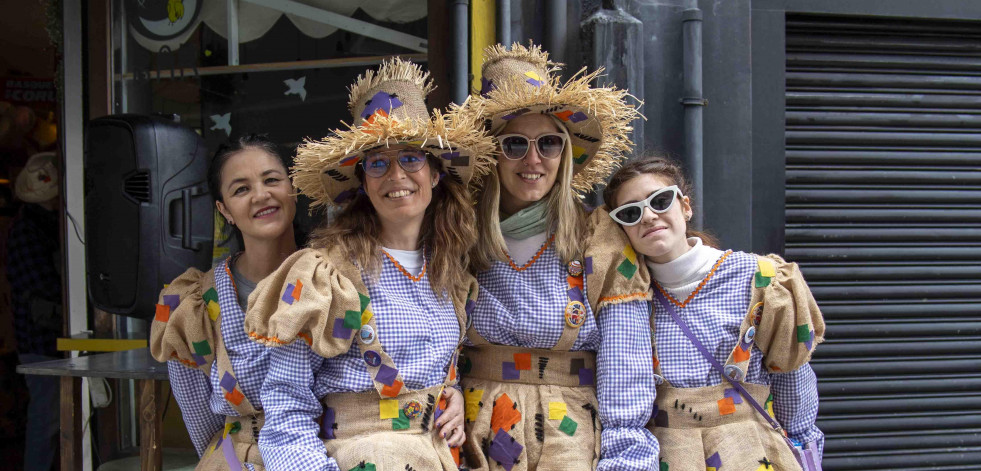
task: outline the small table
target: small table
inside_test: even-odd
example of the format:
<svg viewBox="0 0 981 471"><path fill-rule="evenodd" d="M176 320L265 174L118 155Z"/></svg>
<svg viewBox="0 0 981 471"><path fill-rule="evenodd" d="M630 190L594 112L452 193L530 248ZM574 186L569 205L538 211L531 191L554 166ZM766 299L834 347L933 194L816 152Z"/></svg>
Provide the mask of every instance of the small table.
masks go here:
<svg viewBox="0 0 981 471"><path fill-rule="evenodd" d="M162 406L160 402L162 395L162 380L168 379L167 365L154 360L147 348L121 351L16 366L20 374L56 376L61 377L61 469L68 470L82 469L81 445L82 427L79 409L76 405L80 400L82 377L139 380L140 390L140 441L141 469L159 471L162 467Z"/></svg>

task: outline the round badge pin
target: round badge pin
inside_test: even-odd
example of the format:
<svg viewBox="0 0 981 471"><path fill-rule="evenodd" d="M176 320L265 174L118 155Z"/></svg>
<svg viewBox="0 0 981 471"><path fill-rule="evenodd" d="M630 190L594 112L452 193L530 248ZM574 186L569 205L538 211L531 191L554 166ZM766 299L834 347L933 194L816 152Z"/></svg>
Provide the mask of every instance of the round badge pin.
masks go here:
<svg viewBox="0 0 981 471"><path fill-rule="evenodd" d="M382 361L380 356L377 352L368 350L363 354L363 358L366 364L372 367L376 367L380 366Z"/></svg>
<svg viewBox="0 0 981 471"><path fill-rule="evenodd" d="M565 311L565 319L567 324L571 327L578 328L584 324L586 315L585 305L581 302L577 301L570 301L567 305Z"/></svg>
<svg viewBox="0 0 981 471"><path fill-rule="evenodd" d="M747 330L744 336L744 342L747 343L752 343L755 337L756 329L754 326L750 326Z"/></svg>
<svg viewBox="0 0 981 471"><path fill-rule="evenodd" d="M375 333L373 328L369 325L363 325L360 330L360 338L361 342L367 345L371 344L375 339Z"/></svg>
<svg viewBox="0 0 981 471"><path fill-rule="evenodd" d="M758 302L751 308L751 312L753 316L753 322L754 326L759 326L762 318L763 310L763 302Z"/></svg>
<svg viewBox="0 0 981 471"><path fill-rule="evenodd" d="M577 277L583 275L583 263L579 260L571 260L568 265L568 272L570 276Z"/></svg>
<svg viewBox="0 0 981 471"><path fill-rule="evenodd" d="M724 368L725 375L734 381L743 381L743 372L738 366L734 365L726 365Z"/></svg>
<svg viewBox="0 0 981 471"><path fill-rule="evenodd" d="M422 408L421 404L417 401L412 400L404 406L403 411L408 419L413 419L419 416L422 412Z"/></svg>

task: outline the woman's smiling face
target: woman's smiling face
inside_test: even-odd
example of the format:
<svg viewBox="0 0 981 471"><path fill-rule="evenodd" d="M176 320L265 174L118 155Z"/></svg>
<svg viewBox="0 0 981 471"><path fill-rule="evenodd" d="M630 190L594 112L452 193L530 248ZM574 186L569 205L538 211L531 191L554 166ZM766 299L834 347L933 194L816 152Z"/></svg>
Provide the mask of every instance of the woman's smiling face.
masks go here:
<svg viewBox="0 0 981 471"><path fill-rule="evenodd" d="M220 186L222 201L215 202L220 212L240 230L244 238L263 239L273 239L282 236L292 225L297 203L292 195L292 186L287 174L287 170L278 158L261 149L253 147L247 147L225 160L221 170Z"/></svg>
<svg viewBox="0 0 981 471"><path fill-rule="evenodd" d="M684 254L689 249L686 234L688 220L693 215L688 196L679 195L674 203L664 213L655 213L652 209L645 206L640 222L631 226L621 226L627 235L635 251L644 255L655 263L666 263ZM617 192L615 201L608 202L614 207L645 200L652 194L673 184L662 177L652 174L642 174L625 182Z"/></svg>
<svg viewBox="0 0 981 471"><path fill-rule="evenodd" d="M381 165L388 161L388 170L381 177L363 176L363 187L383 226L388 225L400 225L423 218L426 210L432 200L432 191L439 178L437 173L431 168L425 153L418 152L423 162L419 170L412 172L407 171L398 163L400 150L410 151L419 149L405 145L394 145L383 150L376 157L366 156L366 161ZM406 159L409 152L405 152L401 158ZM404 162L406 166L411 166L413 162Z"/></svg>
<svg viewBox="0 0 981 471"><path fill-rule="evenodd" d="M503 212L512 214L542 199L552 188L555 183L563 153L555 158L543 158L535 145L531 143L525 156L521 159L513 160L507 158L498 151L497 168L502 189L500 205ZM560 132L556 124L549 116L536 113L530 113L511 120L497 135L519 134L533 140L543 134Z"/></svg>

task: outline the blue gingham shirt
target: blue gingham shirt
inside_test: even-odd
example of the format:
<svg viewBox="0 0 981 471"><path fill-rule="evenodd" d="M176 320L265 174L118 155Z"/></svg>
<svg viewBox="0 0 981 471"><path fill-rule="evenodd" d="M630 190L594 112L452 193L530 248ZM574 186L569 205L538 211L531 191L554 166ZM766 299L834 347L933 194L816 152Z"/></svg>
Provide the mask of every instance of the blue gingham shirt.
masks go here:
<svg viewBox="0 0 981 471"><path fill-rule="evenodd" d="M260 390L269 366L269 349L249 339L244 329L244 311L238 303L233 282L224 269L224 262L214 269L215 287L218 294L220 309L220 332L234 372L238 387L256 410L262 410ZM224 392L220 385L220 378L216 360L212 365L210 377L206 377L198 370L187 368L174 359L167 362L172 391L182 411L188 431L198 453L202 454L215 433L224 427L225 416L237 416L241 415L224 399ZM251 465L246 463L247 468L252 469ZM244 430L240 433L252 433Z"/></svg>
<svg viewBox="0 0 981 471"><path fill-rule="evenodd" d="M720 363L724 364L737 343L741 324L746 315L751 297L751 282L757 270L758 263L756 255L734 251L719 267L709 281L684 308L674 308L698 338ZM770 386L774 399L773 407L776 418L785 429L790 437L802 443L816 442L820 453L823 449L824 435L815 425L818 408L818 399L815 374L808 363L793 372L771 374L764 369L762 352L754 345L745 382ZM655 338L656 352L664 378L675 388L692 388L719 385L724 379L699 352L656 299L653 303L655 322Z"/></svg>
<svg viewBox="0 0 981 471"><path fill-rule="evenodd" d="M596 320L588 303L585 323L580 328L572 350L597 352L597 396L602 427L600 470L657 470L658 442L645 427L651 413L654 399L654 384L651 376L652 360L645 352L650 352L649 306L644 300L605 306ZM549 350L556 344L565 327L564 311L568 301L567 269L550 244L536 262L520 273L505 263L496 262L487 270L477 275L480 290L473 315L473 326L489 343Z"/></svg>
<svg viewBox="0 0 981 471"><path fill-rule="evenodd" d="M262 390L263 402L266 406L266 422L260 434L260 449L267 470L339 470L335 460L327 455L315 421L323 412L319 399L330 393L375 391L375 387L362 358L356 336L348 353L332 358L324 358L313 352L304 341L296 341L288 345L271 349L271 367ZM364 276L377 329L375 341L381 343L398 368L406 387L416 391L444 383L450 361L460 339L460 329L453 303L446 299L437 299L430 287L428 273L415 283L400 272L388 257L382 256L380 273L376 282Z"/></svg>

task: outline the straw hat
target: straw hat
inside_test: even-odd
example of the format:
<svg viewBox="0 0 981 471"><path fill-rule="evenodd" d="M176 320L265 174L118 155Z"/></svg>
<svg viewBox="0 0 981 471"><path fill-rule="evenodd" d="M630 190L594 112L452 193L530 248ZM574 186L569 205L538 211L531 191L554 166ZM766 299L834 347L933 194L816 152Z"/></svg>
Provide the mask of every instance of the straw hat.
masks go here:
<svg viewBox="0 0 981 471"><path fill-rule="evenodd" d="M534 45L524 46L515 42L509 51L501 44L485 48L482 70L482 87L479 96L472 96L463 106L454 109L452 113L475 114L492 134L497 135L511 119L529 113L538 113L552 115L568 129L573 152L574 168L573 189L581 194L591 191L594 185L603 182L632 148L633 144L629 138L633 120L643 117L634 106L627 104L628 92L611 87L591 87L589 83L602 73L603 68L588 74L584 68L564 84L555 73L561 65L549 61L547 52Z"/></svg>
<svg viewBox="0 0 981 471"><path fill-rule="evenodd" d="M365 155L371 151L398 144L408 144L429 152L439 160L443 176L465 185L473 178L489 172L490 156L494 148L493 141L483 131L476 117L463 115L445 116L435 110L432 118L427 111L425 97L433 88L428 76L418 65L396 58L384 61L377 71L369 70L349 88L349 109L352 113L354 123L320 140L307 140L298 147L292 175L295 186L314 201L313 205L328 205L341 206L355 197L361 184L355 172Z"/></svg>

